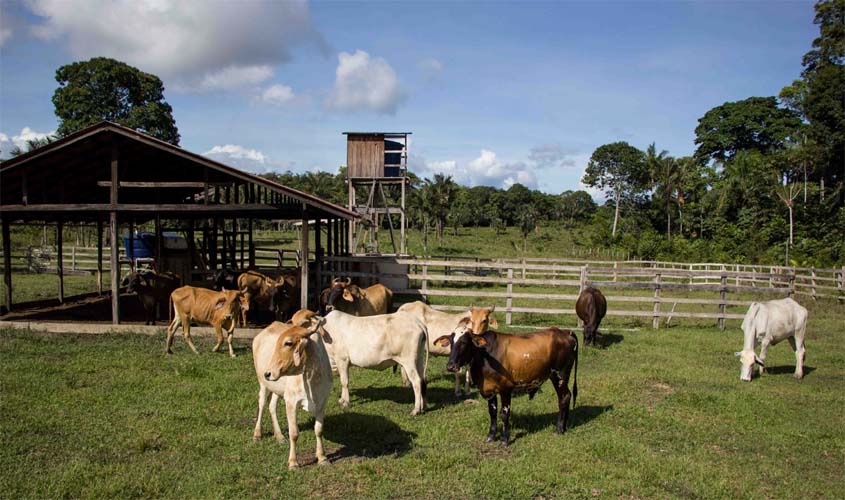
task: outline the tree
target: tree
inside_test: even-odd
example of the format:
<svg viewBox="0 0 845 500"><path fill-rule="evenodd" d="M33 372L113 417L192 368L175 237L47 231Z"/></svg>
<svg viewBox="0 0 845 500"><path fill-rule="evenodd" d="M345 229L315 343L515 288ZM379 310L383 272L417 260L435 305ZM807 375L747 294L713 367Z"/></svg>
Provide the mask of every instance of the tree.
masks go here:
<svg viewBox="0 0 845 500"><path fill-rule="evenodd" d="M667 223L667 239L671 240L671 218L673 210L672 203L680 198L677 194L682 185L683 177L681 166L676 159L668 155L667 151L656 152L656 146L653 142L646 151L646 163L649 170L654 188L654 198L660 202L665 212Z"/></svg>
<svg viewBox="0 0 845 500"><path fill-rule="evenodd" d="M519 225L523 238L523 255L526 252L528 236L537 228L537 210L532 206L526 206L520 213L519 218Z"/></svg>
<svg viewBox="0 0 845 500"><path fill-rule="evenodd" d="M800 187L795 183L789 182L788 178L784 177L783 183L778 176L777 181L774 185L774 192L778 199L779 199L784 203L788 210L789 216L789 237L787 251L787 263L788 261L788 249L794 245L793 237L794 231L793 232L794 222L793 212L794 206L794 200L800 192Z"/></svg>
<svg viewBox="0 0 845 500"><path fill-rule="evenodd" d="M451 176L446 176L442 174L436 174L433 180L426 179L422 190L425 196L423 198L423 208L429 218L435 222L435 227L438 239L438 244L442 244L443 230L446 224L450 208L454 198L457 187Z"/></svg>
<svg viewBox="0 0 845 500"><path fill-rule="evenodd" d="M617 142L601 146L594 151L586 169L582 181L585 185L604 190L607 196L613 198L615 205L615 210L612 233L612 237L616 237L620 208L620 203L623 196L636 194L644 190L648 180L648 175L645 165L645 160L643 152L625 142Z"/></svg>
<svg viewBox="0 0 845 500"><path fill-rule="evenodd" d="M558 202L555 211L556 219L565 220L567 225L571 227L576 220L581 220L591 214L595 213L597 206L593 199L586 191L565 191L558 196Z"/></svg>
<svg viewBox="0 0 845 500"><path fill-rule="evenodd" d="M177 146L180 138L172 114L172 107L163 99L164 86L157 76L143 72L120 61L100 57L63 66L56 71L56 79L59 85L53 96L55 112L60 121L57 132L59 136L64 136L101 121L108 120L142 132Z"/></svg>
<svg viewBox="0 0 845 500"><path fill-rule="evenodd" d="M698 147L695 153L696 159L703 162L712 160L723 163L733 158L738 152L754 150L766 154L783 150L787 141L794 138L801 125L801 121L795 111L778 107L777 99L773 97L752 97L741 101L725 103L708 111L699 121L695 131L696 136L695 143Z"/></svg>
<svg viewBox="0 0 845 500"><path fill-rule="evenodd" d="M55 141L57 137L50 135L44 136L46 137L27 140L24 149L16 145L10 152L10 157L16 157L47 145Z"/></svg>

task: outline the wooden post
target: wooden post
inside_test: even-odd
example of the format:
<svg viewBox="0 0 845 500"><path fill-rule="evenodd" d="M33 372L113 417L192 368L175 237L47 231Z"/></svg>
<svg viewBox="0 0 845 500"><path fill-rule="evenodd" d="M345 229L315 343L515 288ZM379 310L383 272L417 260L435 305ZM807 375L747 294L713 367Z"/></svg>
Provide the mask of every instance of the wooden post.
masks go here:
<svg viewBox="0 0 845 500"><path fill-rule="evenodd" d="M816 281L816 272L814 267L812 267L811 270L811 283L812 288L811 290L812 298L815 302L817 300Z"/></svg>
<svg viewBox="0 0 845 500"><path fill-rule="evenodd" d="M426 294L428 286L427 285L427 281L428 267L427 263L422 263L422 277L421 290L424 302L428 303L428 299Z"/></svg>
<svg viewBox="0 0 845 500"><path fill-rule="evenodd" d="M309 234L308 217L307 212L303 210L302 215L302 224L301 231L300 252L302 257L300 270L301 276L300 282L301 292L301 308L308 308L308 284L309 286L308 277Z"/></svg>
<svg viewBox="0 0 845 500"><path fill-rule="evenodd" d="M618 280L618 272L615 270L618 269L618 261L614 261L614 266L613 282L617 282Z"/></svg>
<svg viewBox="0 0 845 500"><path fill-rule="evenodd" d="M405 204L406 192L406 181L404 178L401 184L401 196L400 201L401 205L400 220L400 253L405 256L406 253L406 214L405 216L406 208ZM407 172L403 172L403 175L407 175ZM407 162L407 155L406 160Z"/></svg>
<svg viewBox="0 0 845 500"><path fill-rule="evenodd" d="M721 275L720 282L721 286L720 291L719 317L718 322L718 326L720 330L725 330L725 318L724 316L726 308L725 299L726 301L727 285L727 277L724 273Z"/></svg>
<svg viewBox="0 0 845 500"><path fill-rule="evenodd" d="M3 257L5 306L7 311L12 311L12 280L11 257L10 226L9 219L5 216L2 220L2 237Z"/></svg>
<svg viewBox="0 0 845 500"><path fill-rule="evenodd" d="M212 270L218 270L218 257L217 253L218 239L218 220L216 217L212 219L212 223L211 236L210 234L208 249L209 247L209 260L210 266Z"/></svg>
<svg viewBox="0 0 845 500"><path fill-rule="evenodd" d="M118 230L117 211L111 211L109 224L110 238L110 271L111 293L112 319L113 324L120 324L120 274L119 251Z"/></svg>
<svg viewBox="0 0 845 500"><path fill-rule="evenodd" d="M72 252L71 259L72 257L71 264L71 270L74 271L76 270L76 245L75 245L71 247Z"/></svg>
<svg viewBox="0 0 845 500"><path fill-rule="evenodd" d="M130 272L134 272L136 264L136 257L135 253L134 234L135 231L134 226L134 220L130 220L128 224L128 249L127 255L129 263Z"/></svg>
<svg viewBox="0 0 845 500"><path fill-rule="evenodd" d="M58 298L60 305L64 300L63 261L63 223L60 219L57 223L57 231L56 236L57 254L56 261L58 281Z"/></svg>
<svg viewBox="0 0 845 500"><path fill-rule="evenodd" d="M98 218L97 223L97 290L99 295L103 295L103 224L102 220Z"/></svg>
<svg viewBox="0 0 845 500"><path fill-rule="evenodd" d="M659 323L660 301L661 291L660 287L661 279L661 274L656 272L654 280L654 292L653 315L653 329L659 329Z"/></svg>
<svg viewBox="0 0 845 500"><path fill-rule="evenodd" d="M509 268L507 275L508 279L507 286L506 309L506 324L511 326L512 322L512 304L513 282L513 268ZM525 270L523 266L523 274Z"/></svg>
<svg viewBox="0 0 845 500"><path fill-rule="evenodd" d="M254 228L253 219L249 217L248 222L248 265L250 269L255 268L256 264L256 255L253 237L253 232Z"/></svg>
<svg viewBox="0 0 845 500"><path fill-rule="evenodd" d="M740 285L740 278L739 276L740 268L739 264L736 264L736 270L737 274L735 278L735 285L738 286Z"/></svg>
<svg viewBox="0 0 845 500"><path fill-rule="evenodd" d="M840 271L839 276L839 281L837 286L838 288L838 295L839 293L838 301L842 301L845 300L845 264ZM834 275L835 277L835 272Z"/></svg>
<svg viewBox="0 0 845 500"><path fill-rule="evenodd" d="M155 238L156 242L154 251L155 253L155 270L158 272L164 272L163 263L163 236L161 224L160 214L156 212L154 224Z"/></svg>
<svg viewBox="0 0 845 500"><path fill-rule="evenodd" d="M795 293L795 270L793 269L792 273L788 275L788 290L787 297L793 297Z"/></svg>
<svg viewBox="0 0 845 500"><path fill-rule="evenodd" d="M183 281L183 285L191 285L193 282L194 259L196 251L195 238L195 220L191 218L188 222L188 227L186 231L188 250L188 280Z"/></svg>
<svg viewBox="0 0 845 500"><path fill-rule="evenodd" d="M323 263L322 261L323 255L322 242L322 238L321 234L322 230L322 221L319 215L315 219L315 289L319 295L322 288L322 267Z"/></svg>

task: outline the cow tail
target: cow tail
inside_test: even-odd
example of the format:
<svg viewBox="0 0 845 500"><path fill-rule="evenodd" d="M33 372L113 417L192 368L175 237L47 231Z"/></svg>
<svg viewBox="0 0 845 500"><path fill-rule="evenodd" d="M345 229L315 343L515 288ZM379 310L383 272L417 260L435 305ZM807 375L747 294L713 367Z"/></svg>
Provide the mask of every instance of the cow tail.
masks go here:
<svg viewBox="0 0 845 500"><path fill-rule="evenodd" d="M421 375L421 390L423 398L427 397L426 396L427 390L427 368L429 360L429 335L428 330L425 324L418 320L417 321L418 325L421 327L424 333L423 338L423 347L425 354L425 360L423 369L423 373Z"/></svg>
<svg viewBox="0 0 845 500"><path fill-rule="evenodd" d="M574 377L573 388L572 409L574 409L576 405L578 391L577 380L578 362L579 354L579 350L578 339L577 335L573 334L573 336L575 343L575 356Z"/></svg>

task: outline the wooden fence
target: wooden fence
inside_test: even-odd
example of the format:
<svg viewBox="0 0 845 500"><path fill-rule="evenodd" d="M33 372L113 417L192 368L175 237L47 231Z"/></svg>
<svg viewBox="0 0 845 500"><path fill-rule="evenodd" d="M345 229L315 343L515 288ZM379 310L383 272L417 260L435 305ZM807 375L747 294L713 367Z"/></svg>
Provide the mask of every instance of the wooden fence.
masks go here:
<svg viewBox="0 0 845 500"><path fill-rule="evenodd" d="M744 314L726 312L727 306L747 306L752 301L728 299L728 293L746 292L770 295L774 297L802 295L813 298L831 298L845 302L845 268L831 269L795 268L704 263L700 264L642 261L608 262L560 261L533 259L459 260L453 259L399 258L389 261L407 266L407 273L392 274L349 271L342 273L350 277L384 279L407 279L408 288L393 290L398 295L456 297L476 299L504 299L506 324L511 325L513 313L554 314L574 314L574 302L585 287L592 286L604 290L641 290L650 292L647 296L627 295L607 295L609 303L647 303L652 305L651 310L625 310L614 304L608 309L608 316L651 317L653 327L658 329L661 318L710 318L716 320L720 328L724 328L726 319L743 319ZM571 301L571 308L519 307L514 303L525 299L555 302ZM514 286L550 287L554 289L569 288L576 293L514 292ZM665 297L663 291L695 291L713 294L713 298ZM329 269L360 262L362 258L328 257L323 260ZM677 304L692 304L714 307L710 312L675 311ZM437 305L440 310L465 310L466 306ZM505 291L488 291L480 289L486 286L505 286ZM664 304L672 304L672 310L661 309Z"/></svg>

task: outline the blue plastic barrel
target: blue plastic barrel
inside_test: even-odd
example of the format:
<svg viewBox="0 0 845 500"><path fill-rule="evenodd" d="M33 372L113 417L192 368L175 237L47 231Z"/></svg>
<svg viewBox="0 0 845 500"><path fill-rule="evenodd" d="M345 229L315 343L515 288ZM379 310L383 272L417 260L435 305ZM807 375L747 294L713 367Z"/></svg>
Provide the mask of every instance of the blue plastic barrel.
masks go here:
<svg viewBox="0 0 845 500"><path fill-rule="evenodd" d="M152 233L143 232L141 233L136 233L134 237L131 240L132 245L130 247L130 238L124 238L124 245L127 257L131 259L146 258L152 258L154 254L155 240L155 235Z"/></svg>

